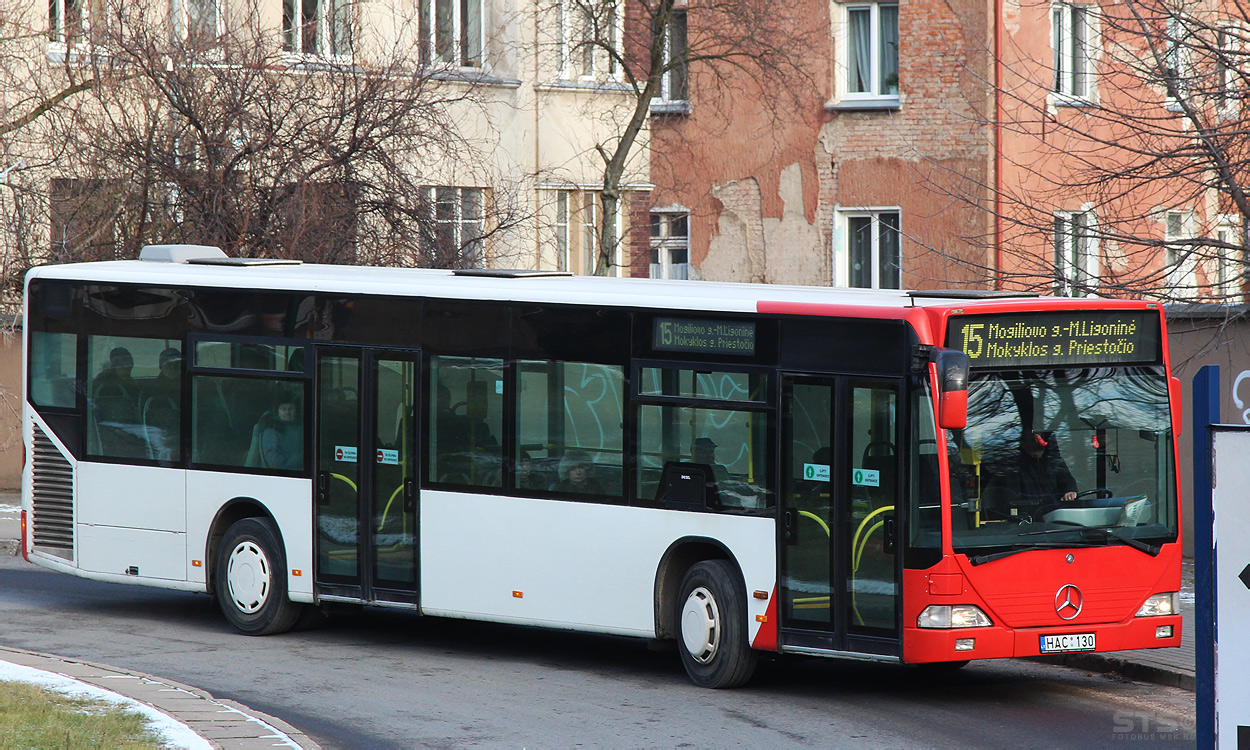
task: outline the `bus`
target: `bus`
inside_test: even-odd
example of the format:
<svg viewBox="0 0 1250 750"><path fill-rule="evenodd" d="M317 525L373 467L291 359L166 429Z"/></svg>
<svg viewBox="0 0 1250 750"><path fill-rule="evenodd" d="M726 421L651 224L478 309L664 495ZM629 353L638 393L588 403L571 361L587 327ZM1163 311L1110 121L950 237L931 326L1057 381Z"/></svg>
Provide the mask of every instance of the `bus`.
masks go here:
<svg viewBox="0 0 1250 750"><path fill-rule="evenodd" d="M746 683L761 653L798 654L957 667L972 659L1179 646L1181 553L1176 444L1180 383L1170 376L1162 305L1143 301L1043 298L984 291L897 291L580 277L558 272L345 267L232 257L206 246L160 245L132 260L39 267L26 276L21 554L32 564L95 580L209 593L232 626L249 635L280 634L313 608L370 605L439 616L673 641L692 682L717 689Z"/></svg>

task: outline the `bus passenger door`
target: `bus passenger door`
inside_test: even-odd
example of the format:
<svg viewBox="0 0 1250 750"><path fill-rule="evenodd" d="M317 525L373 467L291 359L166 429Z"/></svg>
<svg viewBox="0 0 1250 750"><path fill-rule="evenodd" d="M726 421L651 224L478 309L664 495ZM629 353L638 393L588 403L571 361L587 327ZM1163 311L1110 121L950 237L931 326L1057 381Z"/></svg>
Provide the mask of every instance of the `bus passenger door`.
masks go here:
<svg viewBox="0 0 1250 750"><path fill-rule="evenodd" d="M416 604L417 479L418 354L332 349L319 349L317 365L317 459L315 489L317 592L322 600L380 601Z"/></svg>
<svg viewBox="0 0 1250 750"><path fill-rule="evenodd" d="M891 655L899 654L897 525L898 451L898 387L895 382L857 378L829 378L790 376L783 378L782 461L782 495L779 522L781 646Z"/></svg>

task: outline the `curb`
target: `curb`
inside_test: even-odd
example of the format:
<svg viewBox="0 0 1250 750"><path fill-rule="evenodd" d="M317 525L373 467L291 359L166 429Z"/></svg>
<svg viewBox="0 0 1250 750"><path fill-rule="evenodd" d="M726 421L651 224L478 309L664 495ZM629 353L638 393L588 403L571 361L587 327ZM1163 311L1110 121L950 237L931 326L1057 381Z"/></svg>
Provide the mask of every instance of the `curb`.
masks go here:
<svg viewBox="0 0 1250 750"><path fill-rule="evenodd" d="M1111 654L1077 654L1033 657L1037 662L1059 665L1099 673L1115 673L1130 679L1159 685L1175 687L1192 692L1196 690L1196 676L1167 668L1139 663Z"/></svg>
<svg viewBox="0 0 1250 750"><path fill-rule="evenodd" d="M260 712L232 700L216 698L205 690L143 673L92 662L0 646L0 659L71 678L87 684L102 688L139 702L167 715L185 725L215 748L290 747L306 750L320 750L320 746L300 731L280 719ZM130 678L141 682L145 688L159 686L159 692L175 694L162 696L172 705L162 705L132 691L128 694L119 690L119 682L101 684L105 679ZM194 705L186 705L189 699Z"/></svg>

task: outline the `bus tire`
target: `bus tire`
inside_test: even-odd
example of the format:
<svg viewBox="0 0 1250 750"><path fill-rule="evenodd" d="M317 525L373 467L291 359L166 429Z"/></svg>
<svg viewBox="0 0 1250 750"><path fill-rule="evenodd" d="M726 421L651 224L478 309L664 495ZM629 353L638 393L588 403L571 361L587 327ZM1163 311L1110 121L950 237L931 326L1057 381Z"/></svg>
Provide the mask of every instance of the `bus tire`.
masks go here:
<svg viewBox="0 0 1250 750"><path fill-rule="evenodd" d="M242 633L255 636L275 634L289 631L300 618L302 607L288 598L285 557L278 535L271 521L263 518L244 518L230 526L218 547L214 572L216 597L227 620Z"/></svg>
<svg viewBox="0 0 1250 750"><path fill-rule="evenodd" d="M678 606L679 651L685 668L691 680L700 687L715 688L731 688L745 684L754 673L757 656L748 643L745 589L734 569L726 560L708 560L693 565L685 575L680 590Z"/></svg>

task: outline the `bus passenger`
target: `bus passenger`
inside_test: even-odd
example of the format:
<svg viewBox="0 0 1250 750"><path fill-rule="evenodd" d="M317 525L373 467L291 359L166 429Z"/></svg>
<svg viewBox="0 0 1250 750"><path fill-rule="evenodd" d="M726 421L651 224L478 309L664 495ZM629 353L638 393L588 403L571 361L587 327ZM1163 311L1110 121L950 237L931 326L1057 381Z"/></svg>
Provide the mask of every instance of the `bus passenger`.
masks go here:
<svg viewBox="0 0 1250 750"><path fill-rule="evenodd" d="M560 481L552 485L549 489L553 491L589 494L604 494L603 490L598 481L592 476L593 464L591 457L587 452L580 450L570 450L565 452L560 463Z"/></svg>
<svg viewBox="0 0 1250 750"><path fill-rule="evenodd" d="M108 362L102 367L101 371L92 382L92 397L97 399L102 397L107 398L116 398L121 397L136 399L138 389L132 377L134 362L130 351L124 347L116 347L110 351Z"/></svg>
<svg viewBox="0 0 1250 750"><path fill-rule="evenodd" d="M711 438L705 437L695 439L692 449L692 463L708 465L712 470L714 480L719 483L729 480L729 473L726 467L716 462L716 451L717 445Z"/></svg>
<svg viewBox="0 0 1250 750"><path fill-rule="evenodd" d="M274 412L266 412L261 418L257 426L259 440L260 466L273 469L298 470L303 468L303 425L300 417L298 399L286 397Z"/></svg>
<svg viewBox="0 0 1250 750"><path fill-rule="evenodd" d="M1059 452L1057 442L1053 434L1045 435L1026 429L1021 435L1018 451L1011 460L996 468L986 490L987 506L1006 514L1012 507L1031 514L1052 509L1059 502L1070 502L1076 499L1077 483Z"/></svg>

